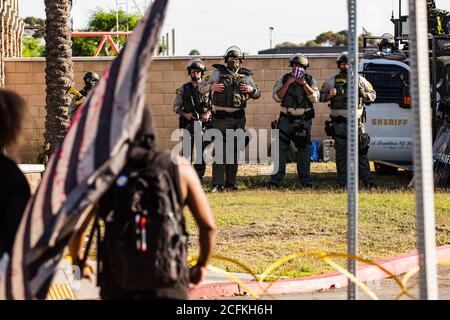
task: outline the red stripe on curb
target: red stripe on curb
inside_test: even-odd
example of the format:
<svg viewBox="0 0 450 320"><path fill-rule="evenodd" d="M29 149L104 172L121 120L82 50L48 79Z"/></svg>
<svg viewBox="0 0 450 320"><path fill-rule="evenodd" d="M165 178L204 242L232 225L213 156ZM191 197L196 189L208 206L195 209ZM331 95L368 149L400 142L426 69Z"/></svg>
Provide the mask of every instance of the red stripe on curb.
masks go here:
<svg viewBox="0 0 450 320"><path fill-rule="evenodd" d="M289 293L312 292L344 287L348 285L347 277L338 272L325 275L286 280L280 280L272 284L266 294L284 294ZM189 291L189 295L191 299L222 297L228 297L247 294L242 287L233 282L223 282L203 285ZM386 259L378 260L376 263L396 275L405 273L418 266L418 255L416 252ZM357 275L358 279L363 282L369 282L390 277L377 267L369 265L362 265L358 268ZM436 248L437 261L450 260L450 245ZM243 282L255 292L259 294L263 294L265 289L271 284L265 282L262 290L257 282L253 281Z"/></svg>

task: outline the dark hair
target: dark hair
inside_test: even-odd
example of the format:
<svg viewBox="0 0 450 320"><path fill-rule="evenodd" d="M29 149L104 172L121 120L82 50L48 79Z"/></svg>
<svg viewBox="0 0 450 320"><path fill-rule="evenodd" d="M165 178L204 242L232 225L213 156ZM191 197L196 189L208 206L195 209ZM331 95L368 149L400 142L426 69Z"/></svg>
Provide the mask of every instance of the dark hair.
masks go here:
<svg viewBox="0 0 450 320"><path fill-rule="evenodd" d="M0 89L0 149L10 146L16 142L20 132L22 128L22 122L24 117L26 105L26 101L20 96L16 93L10 90Z"/></svg>

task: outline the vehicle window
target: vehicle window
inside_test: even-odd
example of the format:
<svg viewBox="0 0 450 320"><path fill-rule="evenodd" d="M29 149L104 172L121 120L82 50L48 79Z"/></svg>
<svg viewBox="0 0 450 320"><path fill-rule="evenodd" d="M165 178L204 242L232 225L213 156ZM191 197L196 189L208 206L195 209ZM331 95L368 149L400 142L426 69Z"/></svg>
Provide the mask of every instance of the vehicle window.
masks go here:
<svg viewBox="0 0 450 320"><path fill-rule="evenodd" d="M408 95L409 76L408 72L405 68L395 65L387 65L368 63L370 64L365 65L364 74L365 78L372 84L377 94L377 97L375 103L394 103L403 104L403 95Z"/></svg>

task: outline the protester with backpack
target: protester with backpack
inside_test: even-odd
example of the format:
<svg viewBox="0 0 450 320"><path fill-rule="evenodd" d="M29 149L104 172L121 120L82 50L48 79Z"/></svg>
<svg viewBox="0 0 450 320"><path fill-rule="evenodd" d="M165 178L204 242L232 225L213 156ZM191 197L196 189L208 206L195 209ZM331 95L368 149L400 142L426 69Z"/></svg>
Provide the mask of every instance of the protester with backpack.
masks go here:
<svg viewBox="0 0 450 320"><path fill-rule="evenodd" d="M143 122L143 128L129 154L126 166L100 201L97 217L105 223L104 233L98 236L97 258L99 262L98 279L101 299L188 299L188 287L194 287L205 278L207 264L215 246L216 228L210 208L196 171L185 158L174 156L168 151L162 152L155 149L155 138L150 111L146 107ZM183 214L184 204L189 207L199 228L199 241L200 253L197 264L189 270L187 263L187 235Z"/></svg>
<svg viewBox="0 0 450 320"><path fill-rule="evenodd" d="M30 189L26 179L22 172L17 165L7 154L14 154L16 149L19 144L21 129L26 106L25 100L12 91L0 89L0 193L0 278L5 275L7 263L10 257L15 235L30 195Z"/></svg>

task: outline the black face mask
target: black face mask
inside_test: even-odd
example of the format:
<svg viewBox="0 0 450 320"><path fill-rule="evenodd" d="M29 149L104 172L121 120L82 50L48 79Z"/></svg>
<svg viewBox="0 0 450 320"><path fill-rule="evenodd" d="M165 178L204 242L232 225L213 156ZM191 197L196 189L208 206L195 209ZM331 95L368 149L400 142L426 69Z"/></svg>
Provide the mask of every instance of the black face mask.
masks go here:
<svg viewBox="0 0 450 320"><path fill-rule="evenodd" d="M227 61L227 68L233 71L237 71L235 70L239 69L240 63L240 61L236 59L231 59Z"/></svg>
<svg viewBox="0 0 450 320"><path fill-rule="evenodd" d="M193 81L197 81L201 79L202 78L194 77L196 76L191 76L191 80Z"/></svg>
<svg viewBox="0 0 450 320"><path fill-rule="evenodd" d="M85 89L88 93L90 91L96 86L97 82L96 80L87 80L85 83Z"/></svg>

